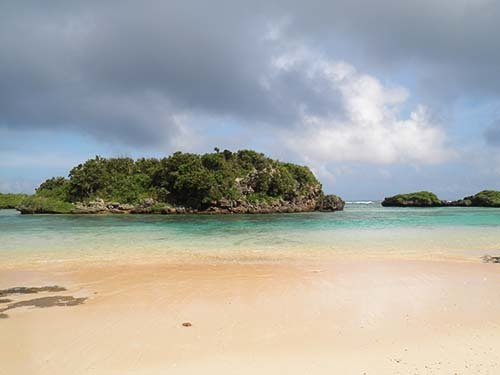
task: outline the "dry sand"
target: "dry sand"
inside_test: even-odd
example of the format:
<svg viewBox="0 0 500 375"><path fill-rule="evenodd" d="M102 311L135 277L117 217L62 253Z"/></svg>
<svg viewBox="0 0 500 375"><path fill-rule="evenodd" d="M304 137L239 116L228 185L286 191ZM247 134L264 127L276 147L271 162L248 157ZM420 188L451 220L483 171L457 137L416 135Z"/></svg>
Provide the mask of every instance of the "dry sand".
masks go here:
<svg viewBox="0 0 500 375"><path fill-rule="evenodd" d="M175 265L166 261L149 264L78 263L19 267L0 267L0 287L61 285L67 291L0 296L13 301L0 303L5 308L21 301L26 301L2 312L8 316L0 320L0 374L72 374L360 374L500 374L500 265L450 261L330 259L320 261L220 263L204 262ZM67 297L73 297L83 303L53 305L56 301L68 301ZM48 299L40 306L30 301L47 297L66 297Z"/></svg>

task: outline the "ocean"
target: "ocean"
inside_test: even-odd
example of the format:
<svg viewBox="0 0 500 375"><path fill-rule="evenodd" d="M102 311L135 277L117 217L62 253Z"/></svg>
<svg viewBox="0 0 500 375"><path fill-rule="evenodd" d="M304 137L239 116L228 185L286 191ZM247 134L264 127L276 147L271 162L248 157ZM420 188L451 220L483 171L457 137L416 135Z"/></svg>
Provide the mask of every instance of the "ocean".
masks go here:
<svg viewBox="0 0 500 375"><path fill-rule="evenodd" d="M418 258L449 257L460 259L479 258L484 254L500 254L500 209L447 207L441 208L384 208L377 202L353 202L347 204L344 211L331 213L304 213L257 215L78 215L20 215L14 210L0 210L0 262L7 264L21 262L58 262L87 259L93 261L134 259L147 261L159 257L188 261L206 257L216 260L259 261L287 259L297 256L307 256L316 257L333 255L360 256L402 256Z"/></svg>

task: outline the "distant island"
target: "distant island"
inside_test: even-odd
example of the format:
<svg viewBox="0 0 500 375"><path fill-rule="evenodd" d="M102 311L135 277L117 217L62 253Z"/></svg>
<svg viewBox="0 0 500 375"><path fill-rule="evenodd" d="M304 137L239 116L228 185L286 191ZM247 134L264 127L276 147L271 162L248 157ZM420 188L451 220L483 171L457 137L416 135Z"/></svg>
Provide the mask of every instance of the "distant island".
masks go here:
<svg viewBox="0 0 500 375"><path fill-rule="evenodd" d="M467 207L500 207L500 191L484 190L472 196L464 197L463 199L452 201L441 200L433 193L426 191L417 192L405 194L400 194L385 198L382 203L382 206L389 207L444 207L448 206Z"/></svg>
<svg viewBox="0 0 500 375"><path fill-rule="evenodd" d="M336 211L344 209L344 201L336 195L324 195L322 186L308 167L274 160L252 150L243 150L236 152L215 149L214 153L199 154L177 152L170 156L161 159L151 158L104 158L97 156L71 169L67 178L61 177L50 178L41 184L34 195L10 194L0 194L0 208L15 208L24 214L36 214L40 213L61 214L71 213L84 214L119 213L145 214L209 213L231 214L250 213L271 213L325 211Z"/></svg>

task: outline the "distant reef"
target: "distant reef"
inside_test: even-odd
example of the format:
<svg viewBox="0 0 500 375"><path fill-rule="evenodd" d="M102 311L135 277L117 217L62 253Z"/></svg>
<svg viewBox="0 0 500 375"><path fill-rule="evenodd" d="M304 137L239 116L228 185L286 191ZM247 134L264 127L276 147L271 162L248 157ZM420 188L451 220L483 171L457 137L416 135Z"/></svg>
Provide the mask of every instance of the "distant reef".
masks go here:
<svg viewBox="0 0 500 375"><path fill-rule="evenodd" d="M448 206L467 207L500 207L500 191L484 190L472 196L464 197L463 199L452 201L441 200L433 193L425 191L405 194L401 194L390 197L386 197L382 202L382 206L389 207L444 207Z"/></svg>
<svg viewBox="0 0 500 375"><path fill-rule="evenodd" d="M41 213L58 214L74 213L79 214L173 214L194 213L217 214L270 213L325 211L336 211L344 209L344 201L336 195L325 195L319 182L308 167L274 160L252 150L243 150L236 152L215 149L215 153L199 154L177 152L163 159L145 158L134 160L130 158L104 158L97 156L71 169L67 178L55 177L47 180L38 187L34 195L25 197L14 206L23 214L37 214Z"/></svg>

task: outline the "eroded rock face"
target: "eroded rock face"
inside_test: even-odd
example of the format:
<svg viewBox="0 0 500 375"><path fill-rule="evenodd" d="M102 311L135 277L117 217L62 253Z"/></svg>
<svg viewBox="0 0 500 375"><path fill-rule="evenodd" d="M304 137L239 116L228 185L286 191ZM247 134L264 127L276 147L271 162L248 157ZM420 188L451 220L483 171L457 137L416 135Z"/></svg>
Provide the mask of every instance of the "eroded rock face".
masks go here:
<svg viewBox="0 0 500 375"><path fill-rule="evenodd" d="M100 199L96 199L96 200L84 203L77 203L76 206L76 212L79 213L97 213L104 212L110 209L104 200Z"/></svg>
<svg viewBox="0 0 500 375"><path fill-rule="evenodd" d="M82 304L87 300L87 297L77 297L65 295L66 296L58 295L46 295L46 296L29 299L25 299L16 302L10 299L4 298L0 298L0 319L6 319L10 317L5 312L19 308L24 307L48 308L55 306L74 306ZM0 290L0 296L7 296L19 294L33 294L44 293L61 292L66 291L66 288L58 286L45 286L41 287L16 287Z"/></svg>
<svg viewBox="0 0 500 375"><path fill-rule="evenodd" d="M33 287L14 287L7 289L0 290L0 296L5 296L13 294L35 294L41 292L55 292L66 291L65 287L61 287L56 285L55 286Z"/></svg>
<svg viewBox="0 0 500 375"><path fill-rule="evenodd" d="M321 188L315 188L305 194L298 194L287 199L277 199L269 201L261 201L253 202L246 199L231 200L227 198L223 198L216 202L201 210L180 206L175 207L149 198L136 205L122 204L115 202L106 202L100 199L86 203L77 203L77 209L73 213L84 214L199 214L257 214L280 213L308 212L317 211L330 212L343 210L345 202L336 195L323 195Z"/></svg>
<svg viewBox="0 0 500 375"><path fill-rule="evenodd" d="M331 194L332 195L327 195L323 197L318 208L319 211L340 211L344 209L345 203L341 198L335 195Z"/></svg>

